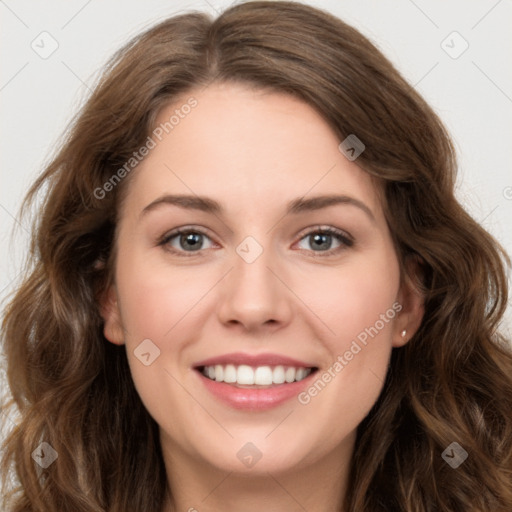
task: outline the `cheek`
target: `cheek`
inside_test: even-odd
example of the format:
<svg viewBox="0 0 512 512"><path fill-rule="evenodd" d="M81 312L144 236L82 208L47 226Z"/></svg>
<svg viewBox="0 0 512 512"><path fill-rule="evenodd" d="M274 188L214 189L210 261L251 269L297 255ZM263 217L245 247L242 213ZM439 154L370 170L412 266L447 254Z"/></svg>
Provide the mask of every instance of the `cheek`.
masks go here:
<svg viewBox="0 0 512 512"><path fill-rule="evenodd" d="M332 417L343 411L343 417L355 426L365 417L377 399L384 382L392 347L393 324L402 306L396 302L399 285L399 267L393 252L381 253L378 257L355 260L334 272L316 275L315 288L310 290L308 303L330 330L322 340L329 355L326 368L322 369L314 383L299 400L304 405L313 406L319 415L332 416L324 418L325 424L339 425ZM330 412L323 410L322 403L328 403L333 406Z"/></svg>
<svg viewBox="0 0 512 512"><path fill-rule="evenodd" d="M161 257L158 261L148 259L141 254L128 254L117 267L117 278L119 294L122 299L121 308L123 324L128 333L127 343L131 345L139 343L146 338L152 339L158 344L162 343L172 335L174 337L181 321L186 316L188 321L194 314L195 307L203 295L205 295L215 282L214 276L207 269L193 268L176 268L170 271L169 266Z"/></svg>
<svg viewBox="0 0 512 512"><path fill-rule="evenodd" d="M189 342L186 334L190 331L192 325L197 325L196 316L200 308L195 307L201 297L207 293L214 281L211 272L196 272L197 278L191 279L194 270L176 269L170 273L169 268L134 251L120 251L121 256L118 261L116 277L123 328L126 334L125 341L128 360L135 386L143 402L151 413L156 415L163 404L161 393L163 389L168 389L175 382L169 372L174 372L173 368L180 365L179 358L184 345ZM166 406L172 406L173 396L171 392L166 399Z"/></svg>
<svg viewBox="0 0 512 512"><path fill-rule="evenodd" d="M324 339L335 353L348 349L347 343L361 335L364 339L364 333L377 324L380 339L390 338L396 310L392 307L396 300L399 288L400 275L398 262L392 250L379 250L361 257L349 258L347 262L336 267L313 270L314 277L304 275L296 283L297 294L305 298L310 308L328 328L329 335ZM381 315L385 316L383 323Z"/></svg>

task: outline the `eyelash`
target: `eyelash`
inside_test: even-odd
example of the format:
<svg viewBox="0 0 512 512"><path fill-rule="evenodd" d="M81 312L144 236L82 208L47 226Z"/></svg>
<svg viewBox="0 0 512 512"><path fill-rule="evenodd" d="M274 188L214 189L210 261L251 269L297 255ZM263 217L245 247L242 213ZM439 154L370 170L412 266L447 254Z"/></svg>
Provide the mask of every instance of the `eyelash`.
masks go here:
<svg viewBox="0 0 512 512"><path fill-rule="evenodd" d="M350 235L338 229L331 227L324 227L318 226L303 234L299 240L300 241L314 234L326 234L334 237L341 243L340 247L323 251L314 251L306 249L300 249L313 253L315 257L325 257L332 256L354 245L354 241ZM199 234L204 236L210 238L206 232L199 228L191 227L186 227L182 228L178 228L160 238L157 245L163 247L168 251L181 257L192 257L198 254L204 250L192 251L177 250L169 247L164 247L174 238L183 234Z"/></svg>

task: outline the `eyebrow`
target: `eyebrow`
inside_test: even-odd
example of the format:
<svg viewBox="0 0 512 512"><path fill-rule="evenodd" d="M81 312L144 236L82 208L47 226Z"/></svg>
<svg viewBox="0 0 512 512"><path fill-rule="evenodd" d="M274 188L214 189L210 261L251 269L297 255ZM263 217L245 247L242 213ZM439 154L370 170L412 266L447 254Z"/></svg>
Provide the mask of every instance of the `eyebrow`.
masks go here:
<svg viewBox="0 0 512 512"><path fill-rule="evenodd" d="M306 212L310 212L336 205L350 205L358 208L367 214L372 221L375 221L375 217L370 208L363 202L355 198L344 195L323 195L305 199L304 197L295 199L288 203L286 209L286 214L298 214ZM141 216L145 215L151 211L163 205L172 205L191 210L196 210L217 215L223 215L223 208L220 203L206 196L188 195L173 195L167 194L158 198L146 206L141 212Z"/></svg>

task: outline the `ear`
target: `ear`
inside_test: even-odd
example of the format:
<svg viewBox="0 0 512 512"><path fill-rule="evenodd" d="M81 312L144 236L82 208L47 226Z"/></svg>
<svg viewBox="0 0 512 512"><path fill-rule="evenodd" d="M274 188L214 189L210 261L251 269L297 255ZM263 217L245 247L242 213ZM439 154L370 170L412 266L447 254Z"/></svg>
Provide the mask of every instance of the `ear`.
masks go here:
<svg viewBox="0 0 512 512"><path fill-rule="evenodd" d="M103 329L105 338L111 342L118 345L124 345L124 334L119 307L116 288L114 284L112 284L100 295L100 313L104 321L104 327Z"/></svg>
<svg viewBox="0 0 512 512"><path fill-rule="evenodd" d="M421 264L419 258L411 258L406 261L406 267L400 288L397 298L397 302L402 306L395 321L393 335L393 347L402 347L411 339L420 327L424 314L424 297L415 283L421 282L422 273Z"/></svg>

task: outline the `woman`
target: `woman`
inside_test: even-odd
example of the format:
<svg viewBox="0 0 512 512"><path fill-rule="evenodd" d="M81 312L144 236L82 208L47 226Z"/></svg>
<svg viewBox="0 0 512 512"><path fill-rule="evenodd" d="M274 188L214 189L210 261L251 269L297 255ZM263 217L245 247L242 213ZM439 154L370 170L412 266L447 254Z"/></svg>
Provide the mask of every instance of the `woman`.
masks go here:
<svg viewBox="0 0 512 512"><path fill-rule="evenodd" d="M497 328L507 303L504 250L462 208L454 197L455 159L452 144L440 120L375 47L357 31L323 11L291 2L248 2L228 9L214 21L199 13L174 16L136 38L113 58L58 154L27 194L25 207L47 186L32 244L32 265L6 312L3 327L10 389L21 420L5 443L4 480L14 468L21 486L4 501L9 511L299 511L506 511L512 508L512 354Z"/></svg>

